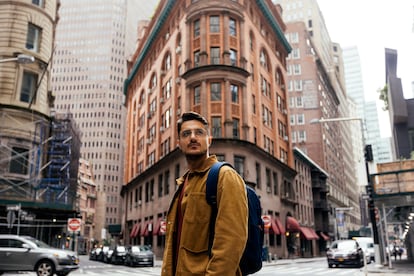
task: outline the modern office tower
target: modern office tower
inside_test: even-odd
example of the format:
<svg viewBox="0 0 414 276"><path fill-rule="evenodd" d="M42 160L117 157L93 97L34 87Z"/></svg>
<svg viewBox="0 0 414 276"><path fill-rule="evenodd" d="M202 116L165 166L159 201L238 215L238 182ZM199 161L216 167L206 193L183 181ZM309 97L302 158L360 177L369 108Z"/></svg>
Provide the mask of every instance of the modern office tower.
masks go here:
<svg viewBox="0 0 414 276"><path fill-rule="evenodd" d="M412 126L414 125L414 119L411 111L414 110L414 99L405 99L404 97L401 80L397 75L397 50L385 48L385 55L386 78L387 88L387 103L390 119L393 147L394 160L399 159L411 159L414 149L414 131Z"/></svg>
<svg viewBox="0 0 414 276"><path fill-rule="evenodd" d="M364 126L364 143L372 145L374 160L375 163L391 162L391 156L390 145L387 145L391 139L381 137L379 122L377 105L375 101L365 101L365 91L363 83L361 66L358 49L355 45L352 47L347 47L343 49L343 58L344 64L346 89L347 93L357 104L357 117L363 118ZM367 91L372 94L378 94L377 91ZM363 149L361 155L358 159L363 159Z"/></svg>
<svg viewBox="0 0 414 276"><path fill-rule="evenodd" d="M76 215L74 206L76 189L77 162L71 162L71 157L76 155L77 140L76 128L70 119L57 117L50 113L54 96L50 86L50 61L52 56L55 28L58 19L57 15L58 1L17 1L0 1L1 36L0 41L0 180L0 217L9 219L1 221L0 233L16 233L34 236L51 244L55 244L54 235L62 231L68 218ZM53 222L56 227L49 227Z"/></svg>
<svg viewBox="0 0 414 276"><path fill-rule="evenodd" d="M136 43L136 29L127 27L127 23L132 21L127 15L134 16L138 19L139 9L131 8L128 13L128 2L132 5L134 1L106 0L93 0L89 1L73 0L62 0L59 12L59 23L57 27L52 74L52 88L56 96L55 108L57 113L65 113L70 112L77 123L82 133L81 157L89 162L94 172L97 192L96 211L94 219L94 238L98 241L109 238L111 233L116 238L121 232L121 215L123 211L120 198L121 189L123 182L124 165L125 112L123 88L124 81L127 75L126 68L127 56L131 54L125 51L133 48Z"/></svg>
<svg viewBox="0 0 414 276"><path fill-rule="evenodd" d="M344 83L344 76L342 60L342 51L339 45L332 42L324 22L323 17L316 0L300 1L274 0L273 2L282 6L283 10L283 18L288 27L287 35L292 45L292 39L296 40L288 61L288 82L292 82L289 95L291 120L300 119L292 128L292 137L297 140L293 145L299 148L326 171L329 175L327 182L329 191L328 196L328 205L330 212L329 221L331 237L335 235L335 210L350 208L345 214L347 225L347 230L355 230L359 223L359 198L355 197L356 183L352 150L351 127L354 122L349 120L349 108ZM310 124L321 118L328 121L319 120L318 124ZM347 232L342 233L346 236Z"/></svg>
<svg viewBox="0 0 414 276"><path fill-rule="evenodd" d="M125 228L125 242L135 244L151 244L158 257L163 251L162 221L168 210L170 200L175 190L174 180L186 172L186 162L176 144L177 137L176 126L177 120L183 112L191 110L201 113L210 121L213 140L210 153L218 155L218 159L230 162L249 184L255 186L256 191L260 194L264 213L272 217L273 225L277 225L268 236L268 245L271 254L287 257L287 232L299 234L300 230L296 215L297 199L293 153L291 148L287 104L286 60L290 47L284 36L285 26L276 7L269 0L251 1L242 0L202 1L182 0L178 1L162 0L159 5L132 60L125 86L127 113L125 175L126 184L123 188ZM292 234L292 243L297 236Z"/></svg>

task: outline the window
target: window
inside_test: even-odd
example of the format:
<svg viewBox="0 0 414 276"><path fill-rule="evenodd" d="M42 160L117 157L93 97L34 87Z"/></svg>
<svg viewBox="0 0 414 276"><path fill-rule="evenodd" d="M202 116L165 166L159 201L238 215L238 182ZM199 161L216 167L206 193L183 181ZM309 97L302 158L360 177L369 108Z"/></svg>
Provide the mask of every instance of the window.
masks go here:
<svg viewBox="0 0 414 276"><path fill-rule="evenodd" d="M44 1L42 0L32 0L32 4L42 7L43 7L44 3Z"/></svg>
<svg viewBox="0 0 414 276"><path fill-rule="evenodd" d="M197 105L195 104L200 104L200 86L196 86L194 89L194 104Z"/></svg>
<svg viewBox="0 0 414 276"><path fill-rule="evenodd" d="M9 172L12 173L20 174L25 175L28 173L28 158L29 150L25 148L15 147L12 148L12 149L10 165Z"/></svg>
<svg viewBox="0 0 414 276"><path fill-rule="evenodd" d="M304 114L297 114L297 124L299 125L303 125L305 122Z"/></svg>
<svg viewBox="0 0 414 276"><path fill-rule="evenodd" d="M236 24L236 20L231 18L230 17L229 24L229 34L232 36L236 36L237 34Z"/></svg>
<svg viewBox="0 0 414 276"><path fill-rule="evenodd" d="M212 131L212 135L214 138L218 138L222 137L221 132L222 132L221 127L221 117L212 117L212 127L211 125Z"/></svg>
<svg viewBox="0 0 414 276"><path fill-rule="evenodd" d="M216 47L212 47L211 49L210 47L210 63L213 64L219 64L220 62L220 48Z"/></svg>
<svg viewBox="0 0 414 276"><path fill-rule="evenodd" d="M22 85L20 95L20 101L28 103L31 102L33 97L34 97L37 86L38 76L37 74L25 71L23 75Z"/></svg>
<svg viewBox="0 0 414 276"><path fill-rule="evenodd" d="M301 96L297 97L296 98L296 107L299 107L297 108L302 107L303 107L303 100Z"/></svg>
<svg viewBox="0 0 414 276"><path fill-rule="evenodd" d="M230 49L230 65L232 66L236 66L237 64L237 51L236 51L232 49Z"/></svg>
<svg viewBox="0 0 414 276"><path fill-rule="evenodd" d="M211 83L210 88L210 97L211 101L221 101L221 83Z"/></svg>
<svg viewBox="0 0 414 276"><path fill-rule="evenodd" d="M194 37L198 37L200 34L200 20L195 20L194 23Z"/></svg>
<svg viewBox="0 0 414 276"><path fill-rule="evenodd" d="M239 119L235 119L234 117L233 122L233 138L238 138L240 137L239 132Z"/></svg>
<svg viewBox="0 0 414 276"><path fill-rule="evenodd" d="M210 16L210 32L213 33L219 33L220 31L220 21L219 16Z"/></svg>
<svg viewBox="0 0 414 276"><path fill-rule="evenodd" d="M194 52L194 67L198 67L199 65L200 59L199 54L200 56L200 52L199 51L195 51L197 52Z"/></svg>
<svg viewBox="0 0 414 276"><path fill-rule="evenodd" d="M294 64L293 67L293 74L296 75L300 75L301 73L301 65L299 64Z"/></svg>
<svg viewBox="0 0 414 276"><path fill-rule="evenodd" d="M238 103L239 101L238 86L233 84L230 85L231 90L231 94L232 102L234 103Z"/></svg>
<svg viewBox="0 0 414 276"><path fill-rule="evenodd" d="M263 65L261 66L267 70L265 71L269 71L268 68L268 60L267 53L262 49L260 53L260 64Z"/></svg>
<svg viewBox="0 0 414 276"><path fill-rule="evenodd" d="M240 156L234 156L234 167L237 172L242 176L243 179L244 177L244 158Z"/></svg>
<svg viewBox="0 0 414 276"><path fill-rule="evenodd" d="M37 52L39 51L39 47L41 31L41 28L33 24L29 23L28 25L28 29L26 43L26 49L31 50Z"/></svg>
<svg viewBox="0 0 414 276"><path fill-rule="evenodd" d="M302 80L295 80L294 83L295 87L295 91L302 91L303 87L302 89Z"/></svg>

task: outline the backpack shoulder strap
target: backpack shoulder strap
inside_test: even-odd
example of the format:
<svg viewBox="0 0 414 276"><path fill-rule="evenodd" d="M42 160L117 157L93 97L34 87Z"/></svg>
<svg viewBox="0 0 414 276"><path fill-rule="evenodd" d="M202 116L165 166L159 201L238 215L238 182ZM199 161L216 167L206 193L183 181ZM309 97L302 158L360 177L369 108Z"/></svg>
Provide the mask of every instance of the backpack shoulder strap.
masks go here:
<svg viewBox="0 0 414 276"><path fill-rule="evenodd" d="M213 164L208 173L206 184L206 199L208 204L211 205L216 205L217 203L217 188L219 172L220 168L224 165L231 165L225 162L217 162Z"/></svg>
<svg viewBox="0 0 414 276"><path fill-rule="evenodd" d="M232 166L228 163L224 162L217 162L213 164L208 173L206 184L206 200L208 204L212 206L212 210L210 219L209 228L209 238L208 253L211 258L211 251L213 243L215 231L215 222L217 215L217 190L219 171L222 166L225 165Z"/></svg>

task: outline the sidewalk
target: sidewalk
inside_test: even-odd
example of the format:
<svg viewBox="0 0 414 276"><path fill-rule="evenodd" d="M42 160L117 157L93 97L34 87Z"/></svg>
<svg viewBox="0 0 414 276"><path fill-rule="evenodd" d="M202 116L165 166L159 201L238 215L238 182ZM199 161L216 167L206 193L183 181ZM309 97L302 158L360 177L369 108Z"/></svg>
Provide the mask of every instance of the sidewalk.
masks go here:
<svg viewBox="0 0 414 276"><path fill-rule="evenodd" d="M373 276L381 274L381 276L414 276L414 261L410 261L405 258L401 260L397 259L396 261L392 259L392 269L387 266L377 265L373 263L367 266L367 275ZM306 258L284 259L279 259L275 261L267 262L263 262L263 266L280 265L284 265L288 264L301 263L312 262L316 260L320 260L325 261L327 257L316 257L314 258ZM364 267L362 267L360 276L365 275Z"/></svg>

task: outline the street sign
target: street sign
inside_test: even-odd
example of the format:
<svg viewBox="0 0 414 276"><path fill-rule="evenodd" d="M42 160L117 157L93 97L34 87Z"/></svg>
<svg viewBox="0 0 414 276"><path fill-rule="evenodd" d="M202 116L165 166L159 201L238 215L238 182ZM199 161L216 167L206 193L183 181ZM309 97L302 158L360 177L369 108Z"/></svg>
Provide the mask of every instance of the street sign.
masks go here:
<svg viewBox="0 0 414 276"><path fill-rule="evenodd" d="M161 234L165 234L166 232L166 222L167 221L163 220L161 221L160 222L160 230L159 230Z"/></svg>
<svg viewBox="0 0 414 276"><path fill-rule="evenodd" d="M81 219L77 218L69 218L67 223L68 231L73 232L79 232L81 229Z"/></svg>
<svg viewBox="0 0 414 276"><path fill-rule="evenodd" d="M7 205L7 211L19 211L21 207L19 206L21 205Z"/></svg>
<svg viewBox="0 0 414 276"><path fill-rule="evenodd" d="M267 215L263 215L262 218L262 219L264 223L264 227L268 229L269 228L271 227L271 216Z"/></svg>

